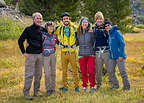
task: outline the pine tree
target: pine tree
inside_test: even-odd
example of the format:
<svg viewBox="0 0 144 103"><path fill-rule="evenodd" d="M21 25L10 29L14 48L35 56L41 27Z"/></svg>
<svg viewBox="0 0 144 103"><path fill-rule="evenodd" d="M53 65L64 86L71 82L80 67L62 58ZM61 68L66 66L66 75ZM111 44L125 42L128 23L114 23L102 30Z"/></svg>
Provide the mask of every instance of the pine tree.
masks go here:
<svg viewBox="0 0 144 103"><path fill-rule="evenodd" d="M80 0L59 0L61 1L55 0L21 0L19 3L19 5L20 11L28 15L32 15L33 12L38 12L42 13L42 16L43 14L45 20L60 20L60 17L61 13L65 12L66 11L70 13L72 18L74 18L75 21L75 18L79 16L79 14L77 8L79 4Z"/></svg>
<svg viewBox="0 0 144 103"><path fill-rule="evenodd" d="M130 0L83 0L84 9L82 9L82 15L89 17L90 21L93 22L94 22L94 16L96 12L101 11L103 14L105 18L110 18L114 24L120 23L120 20L124 19L125 17L130 15L131 11L130 6Z"/></svg>

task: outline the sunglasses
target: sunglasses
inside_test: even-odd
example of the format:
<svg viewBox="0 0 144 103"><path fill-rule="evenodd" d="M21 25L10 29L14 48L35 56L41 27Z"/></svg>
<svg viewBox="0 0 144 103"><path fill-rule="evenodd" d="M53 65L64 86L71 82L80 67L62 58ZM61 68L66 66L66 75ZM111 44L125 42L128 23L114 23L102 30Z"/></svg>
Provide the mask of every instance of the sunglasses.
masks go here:
<svg viewBox="0 0 144 103"><path fill-rule="evenodd" d="M109 24L107 25L104 26L106 27L111 26Z"/></svg>

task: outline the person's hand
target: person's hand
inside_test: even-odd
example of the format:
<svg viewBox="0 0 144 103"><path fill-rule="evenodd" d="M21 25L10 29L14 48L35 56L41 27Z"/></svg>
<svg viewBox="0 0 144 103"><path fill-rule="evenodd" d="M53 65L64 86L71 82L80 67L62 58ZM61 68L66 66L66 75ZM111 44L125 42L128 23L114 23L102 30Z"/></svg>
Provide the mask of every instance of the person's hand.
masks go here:
<svg viewBox="0 0 144 103"><path fill-rule="evenodd" d="M62 43L61 48L68 48L68 45L63 45Z"/></svg>
<svg viewBox="0 0 144 103"><path fill-rule="evenodd" d="M91 29L87 32L91 32L92 34L93 30Z"/></svg>
<svg viewBox="0 0 144 103"><path fill-rule="evenodd" d="M71 48L76 48L76 45L72 45Z"/></svg>
<svg viewBox="0 0 144 103"><path fill-rule="evenodd" d="M26 43L26 47L30 46L29 45L27 41Z"/></svg>
<svg viewBox="0 0 144 103"><path fill-rule="evenodd" d="M23 54L26 59L29 55L30 54L25 53Z"/></svg>
<svg viewBox="0 0 144 103"><path fill-rule="evenodd" d="M119 62L123 60L123 57L119 57L118 60Z"/></svg>

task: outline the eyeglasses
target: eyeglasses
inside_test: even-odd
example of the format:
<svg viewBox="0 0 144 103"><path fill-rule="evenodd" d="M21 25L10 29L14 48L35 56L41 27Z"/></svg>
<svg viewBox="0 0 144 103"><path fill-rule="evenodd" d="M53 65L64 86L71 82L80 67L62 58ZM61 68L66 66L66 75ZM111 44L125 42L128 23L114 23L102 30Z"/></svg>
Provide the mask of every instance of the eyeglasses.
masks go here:
<svg viewBox="0 0 144 103"><path fill-rule="evenodd" d="M106 27L111 26L109 24L107 25L104 26Z"/></svg>

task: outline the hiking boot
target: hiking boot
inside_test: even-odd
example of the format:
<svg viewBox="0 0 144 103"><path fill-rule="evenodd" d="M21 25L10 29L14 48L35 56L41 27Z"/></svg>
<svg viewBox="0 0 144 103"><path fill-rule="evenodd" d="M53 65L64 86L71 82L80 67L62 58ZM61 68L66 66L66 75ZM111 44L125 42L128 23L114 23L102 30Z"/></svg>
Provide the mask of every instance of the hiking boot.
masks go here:
<svg viewBox="0 0 144 103"><path fill-rule="evenodd" d="M56 90L51 90L52 95L55 91Z"/></svg>
<svg viewBox="0 0 144 103"><path fill-rule="evenodd" d="M33 97L28 94L24 94L24 99L29 100L33 100Z"/></svg>
<svg viewBox="0 0 144 103"><path fill-rule="evenodd" d="M38 97L42 97L43 95L39 92L33 94L35 95L33 96Z"/></svg>
<svg viewBox="0 0 144 103"><path fill-rule="evenodd" d="M62 91L64 92L68 91L68 88L63 88Z"/></svg>
<svg viewBox="0 0 144 103"><path fill-rule="evenodd" d="M129 91L130 90L130 86L126 87L123 87L124 92L125 91Z"/></svg>
<svg viewBox="0 0 144 103"><path fill-rule="evenodd" d="M100 86L96 86L98 87L94 90L97 92L99 91Z"/></svg>
<svg viewBox="0 0 144 103"><path fill-rule="evenodd" d="M46 92L47 96L49 96L53 93L51 92L53 91L49 90Z"/></svg>
<svg viewBox="0 0 144 103"><path fill-rule="evenodd" d="M95 88L93 86L90 90L91 93L94 93L95 92Z"/></svg>
<svg viewBox="0 0 144 103"><path fill-rule="evenodd" d="M80 92L79 88L75 88L75 92Z"/></svg>
<svg viewBox="0 0 144 103"><path fill-rule="evenodd" d="M88 89L85 87L83 88L84 92L88 92Z"/></svg>
<svg viewBox="0 0 144 103"><path fill-rule="evenodd" d="M109 89L114 89L112 90L116 89L115 90L120 88L118 87L120 86L113 86Z"/></svg>

